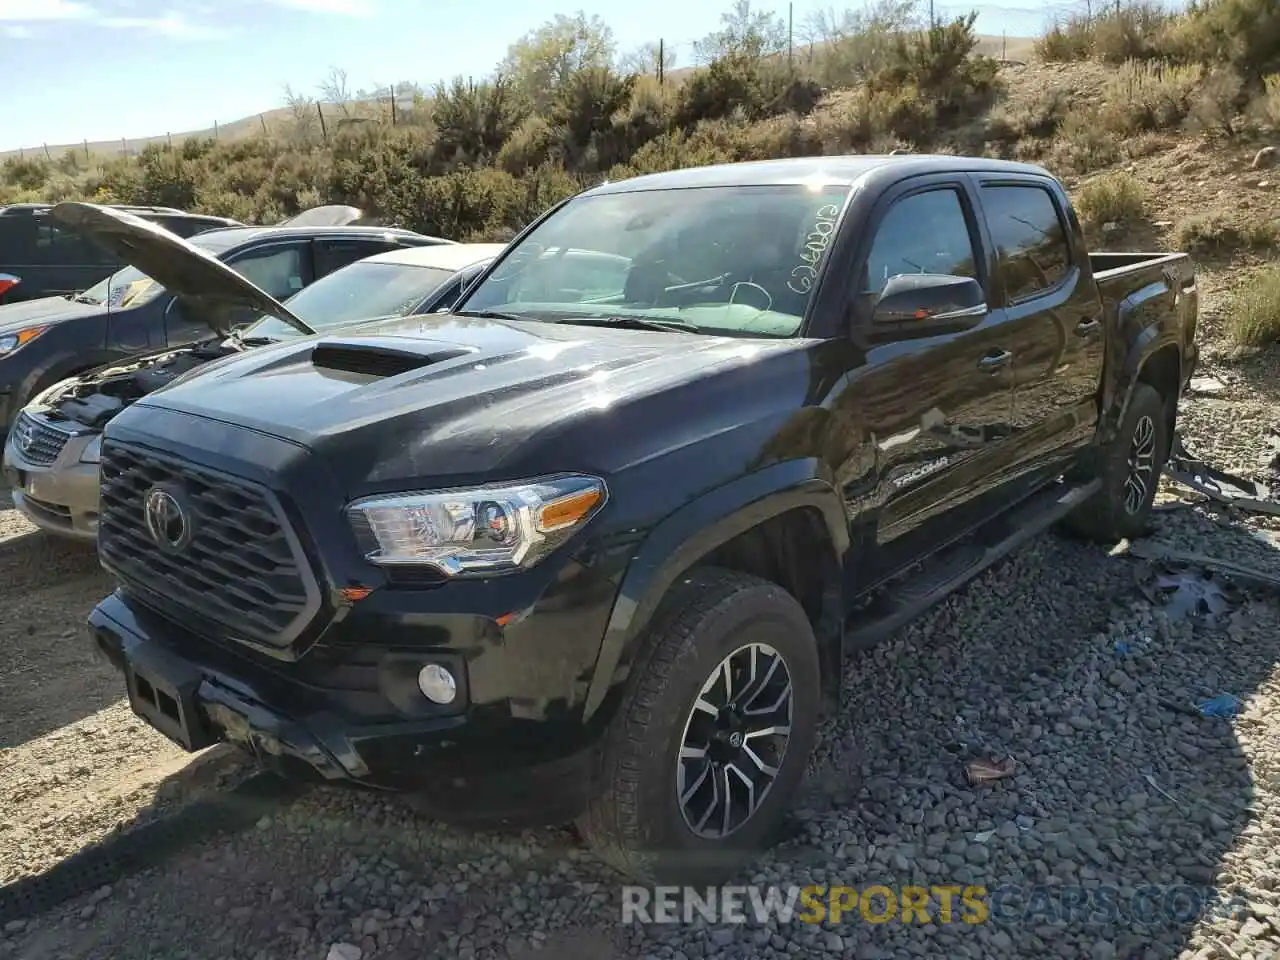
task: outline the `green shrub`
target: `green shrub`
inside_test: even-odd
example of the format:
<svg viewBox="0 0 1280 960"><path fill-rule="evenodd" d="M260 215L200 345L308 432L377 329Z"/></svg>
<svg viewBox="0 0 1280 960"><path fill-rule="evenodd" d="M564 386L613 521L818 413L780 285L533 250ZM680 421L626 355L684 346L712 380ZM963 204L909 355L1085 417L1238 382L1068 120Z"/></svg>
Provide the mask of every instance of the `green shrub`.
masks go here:
<svg viewBox="0 0 1280 960"><path fill-rule="evenodd" d="M1125 224L1141 219L1145 216L1146 200L1145 190L1135 177L1126 173L1113 173L1098 176L1082 185L1075 200L1075 206L1082 220L1090 225L1098 225L1110 222Z"/></svg>
<svg viewBox="0 0 1280 960"><path fill-rule="evenodd" d="M1125 63L1116 74L1107 81L1102 93L1104 104L1099 113L1099 119L1106 130L1117 136L1132 136L1143 132L1169 129L1179 126L1192 110L1205 71L1198 65L1181 66L1162 61L1151 62L1130 60Z"/></svg>

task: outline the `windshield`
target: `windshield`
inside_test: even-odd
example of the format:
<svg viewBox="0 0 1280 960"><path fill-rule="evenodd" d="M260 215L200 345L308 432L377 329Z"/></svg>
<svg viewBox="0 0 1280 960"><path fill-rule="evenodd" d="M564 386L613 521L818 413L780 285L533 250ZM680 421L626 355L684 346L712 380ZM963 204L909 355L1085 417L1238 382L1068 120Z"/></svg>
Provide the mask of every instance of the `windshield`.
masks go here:
<svg viewBox="0 0 1280 960"><path fill-rule="evenodd" d="M141 305L154 299L164 292L162 287L141 271L133 267L124 267L76 297L78 301L98 305L108 304L112 309L116 309Z"/></svg>
<svg viewBox="0 0 1280 960"><path fill-rule="evenodd" d="M341 268L300 291L286 302L290 310L316 331L362 320L405 315L455 275L451 270L417 265L362 261ZM244 337L279 339L303 335L276 317L263 316L244 332Z"/></svg>
<svg viewBox="0 0 1280 960"><path fill-rule="evenodd" d="M788 337L798 333L822 255L851 188L847 184L708 187L596 195L569 202L524 239L460 306L462 312L493 311L550 321L592 317L617 317L673 321L702 333Z"/></svg>
<svg viewBox="0 0 1280 960"><path fill-rule="evenodd" d="M163 287L137 268L127 265L75 297L76 301L96 305L109 305L111 310L142 305L160 296L165 292ZM206 234L189 238L187 242L218 256L241 232L233 229L212 231Z"/></svg>

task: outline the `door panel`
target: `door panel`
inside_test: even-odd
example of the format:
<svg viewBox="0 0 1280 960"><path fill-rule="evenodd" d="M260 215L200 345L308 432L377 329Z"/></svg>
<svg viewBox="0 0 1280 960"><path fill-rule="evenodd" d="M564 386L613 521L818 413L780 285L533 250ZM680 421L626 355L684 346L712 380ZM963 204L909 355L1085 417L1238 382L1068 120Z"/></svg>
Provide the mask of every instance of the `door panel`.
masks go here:
<svg viewBox="0 0 1280 960"><path fill-rule="evenodd" d="M1074 234L1054 193L1035 181L984 182L981 187L982 206L997 255L997 271L1011 335L1017 345L1014 393L1015 473L1052 468L1061 455L1092 435L1096 418L1096 393L1101 376L1102 348L1101 304L1081 262L1084 253L1073 249L1070 239Z"/></svg>
<svg viewBox="0 0 1280 960"><path fill-rule="evenodd" d="M1002 312L991 312L958 332L922 338L903 328L887 333L876 330L874 304L889 277L910 273L939 273L974 277L985 286L987 279L979 228L963 183L942 181L896 195L873 227L873 238L855 273L860 279L854 338L866 344L867 370L847 401L855 406L875 449L875 490L862 492L878 510L877 543L890 541L959 506L982 490L967 479L966 464L987 458L1006 442L1013 405L1014 354ZM846 490L846 496L857 498L860 491Z"/></svg>

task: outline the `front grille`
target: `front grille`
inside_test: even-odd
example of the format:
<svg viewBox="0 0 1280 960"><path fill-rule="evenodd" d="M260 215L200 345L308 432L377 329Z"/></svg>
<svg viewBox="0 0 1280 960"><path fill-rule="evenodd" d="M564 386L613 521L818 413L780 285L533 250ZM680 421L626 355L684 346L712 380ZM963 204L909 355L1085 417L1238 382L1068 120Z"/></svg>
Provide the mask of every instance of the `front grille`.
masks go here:
<svg viewBox="0 0 1280 960"><path fill-rule="evenodd" d="M123 584L196 625L206 617L238 638L278 647L286 647L318 607L318 588L278 505L265 489L136 445L109 441L103 444L100 471L99 553ZM144 516L144 501L149 492L159 486L179 498L189 521L190 537L180 548L163 549L154 539Z"/></svg>
<svg viewBox="0 0 1280 960"><path fill-rule="evenodd" d="M67 433L52 427L22 411L14 424L17 446L24 459L34 465L51 465L62 451L71 436Z"/></svg>

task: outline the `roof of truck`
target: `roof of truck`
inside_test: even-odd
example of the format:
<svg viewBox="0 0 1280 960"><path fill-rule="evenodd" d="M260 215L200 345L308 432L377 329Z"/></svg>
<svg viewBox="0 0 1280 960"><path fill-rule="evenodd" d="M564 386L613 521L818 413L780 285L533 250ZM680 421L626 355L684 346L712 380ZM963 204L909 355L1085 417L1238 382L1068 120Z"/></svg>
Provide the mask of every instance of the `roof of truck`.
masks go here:
<svg viewBox="0 0 1280 960"><path fill-rule="evenodd" d="M792 185L815 183L838 185L852 183L875 169L894 166L902 177L934 172L968 172L1015 173L1050 176L1048 171L1039 166L1011 161L945 155L901 154L804 157L703 166L646 175L612 183L606 182L585 193L590 195L648 190L665 190L704 187Z"/></svg>

